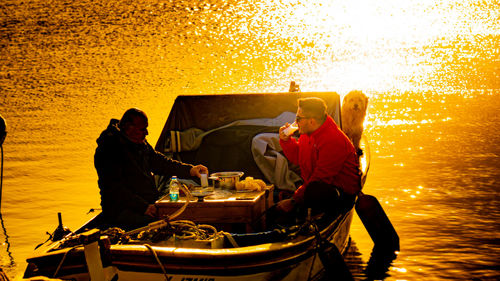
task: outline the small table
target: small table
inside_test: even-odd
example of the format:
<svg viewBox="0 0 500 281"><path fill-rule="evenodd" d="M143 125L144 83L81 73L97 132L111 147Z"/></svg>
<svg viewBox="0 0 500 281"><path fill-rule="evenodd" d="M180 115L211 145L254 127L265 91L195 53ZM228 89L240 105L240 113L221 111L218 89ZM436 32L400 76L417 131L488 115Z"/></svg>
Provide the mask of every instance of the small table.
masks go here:
<svg viewBox="0 0 500 281"><path fill-rule="evenodd" d="M212 195L205 197L203 202L190 202L184 212L179 215L175 220L191 220L196 223L212 224L219 228L226 230L234 230L234 226L239 224L244 226L247 232L255 232L265 229L265 213L268 208L273 205L273 186L271 185L262 191L244 192L236 192L236 190L226 190L216 189ZM179 201L171 203L169 199L163 199L156 202L160 217L172 214L184 205L186 201L186 197L180 197Z"/></svg>

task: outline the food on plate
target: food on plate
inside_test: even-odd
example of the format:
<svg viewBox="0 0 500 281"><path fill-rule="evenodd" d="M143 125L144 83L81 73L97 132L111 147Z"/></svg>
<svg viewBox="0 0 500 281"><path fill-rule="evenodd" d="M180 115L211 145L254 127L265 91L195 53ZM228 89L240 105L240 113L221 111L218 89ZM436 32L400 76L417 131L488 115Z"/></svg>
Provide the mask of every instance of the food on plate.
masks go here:
<svg viewBox="0 0 500 281"><path fill-rule="evenodd" d="M266 185L264 181L259 179L255 179L252 177L247 177L243 180L238 182L236 182L235 186L237 191L260 191L265 189Z"/></svg>

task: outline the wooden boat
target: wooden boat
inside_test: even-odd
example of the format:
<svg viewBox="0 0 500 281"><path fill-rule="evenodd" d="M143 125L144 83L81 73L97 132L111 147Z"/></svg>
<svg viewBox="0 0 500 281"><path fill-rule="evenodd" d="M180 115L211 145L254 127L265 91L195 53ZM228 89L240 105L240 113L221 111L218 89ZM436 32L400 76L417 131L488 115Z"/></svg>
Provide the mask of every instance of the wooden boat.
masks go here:
<svg viewBox="0 0 500 281"><path fill-rule="evenodd" d="M331 218L309 216L295 225L289 225L279 228L270 228L265 223L267 210L272 207L274 186L268 182L269 186L264 190L241 195L234 192L227 198L210 203L208 199L203 202L180 201L173 205L163 199L157 202L161 213L170 215L167 219L138 230L125 233L116 229L106 229L98 215L75 232L62 228L62 222L51 239L39 247L31 257L27 259L28 265L24 277L44 276L70 280L193 280L318 280L326 274L341 278L346 274L341 254L348 248L350 227L354 208L350 208ZM327 103L330 115L341 125L339 94L332 92L316 93L289 93L181 96L177 97L155 149L187 162L199 160L197 151L182 151L182 146L174 143L179 137L178 133L193 128L208 131L223 127L236 121L263 118L274 118L284 112L296 112L296 98L314 96L323 98ZM173 232L186 226L208 234L204 238L199 236L188 238ZM238 167L230 166L231 170L240 170L257 177L258 170L238 159ZM211 171L225 171L228 167L205 158ZM369 152L362 156L363 184L369 167Z"/></svg>

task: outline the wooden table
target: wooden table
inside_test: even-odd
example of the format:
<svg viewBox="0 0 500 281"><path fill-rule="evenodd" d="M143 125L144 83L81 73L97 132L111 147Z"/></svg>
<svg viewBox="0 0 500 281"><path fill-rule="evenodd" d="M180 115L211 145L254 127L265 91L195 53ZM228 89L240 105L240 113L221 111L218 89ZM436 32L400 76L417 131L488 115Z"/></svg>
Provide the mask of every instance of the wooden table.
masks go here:
<svg viewBox="0 0 500 281"><path fill-rule="evenodd" d="M215 226L220 230L233 231L244 226L245 231L250 232L260 231L265 229L265 212L269 207L273 205L273 186L269 186L266 190L262 191L246 192L237 192L234 190L224 190L216 189L213 195L205 197L203 202L190 202L187 206L186 210L175 219L178 220L190 220L196 223L210 224ZM170 202L168 198L156 202L160 216L171 215L185 204L185 197L181 197L178 202Z"/></svg>

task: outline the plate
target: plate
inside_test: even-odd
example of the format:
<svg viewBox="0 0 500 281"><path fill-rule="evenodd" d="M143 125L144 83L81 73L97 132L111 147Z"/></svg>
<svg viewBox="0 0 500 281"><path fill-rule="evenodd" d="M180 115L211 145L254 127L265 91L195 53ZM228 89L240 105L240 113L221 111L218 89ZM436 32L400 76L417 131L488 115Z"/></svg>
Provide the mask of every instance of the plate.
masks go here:
<svg viewBox="0 0 500 281"><path fill-rule="evenodd" d="M192 195L196 197L203 197L213 194L213 191L194 191L190 193L192 194Z"/></svg>
<svg viewBox="0 0 500 281"><path fill-rule="evenodd" d="M244 193L259 192L257 190L236 190L236 193Z"/></svg>

